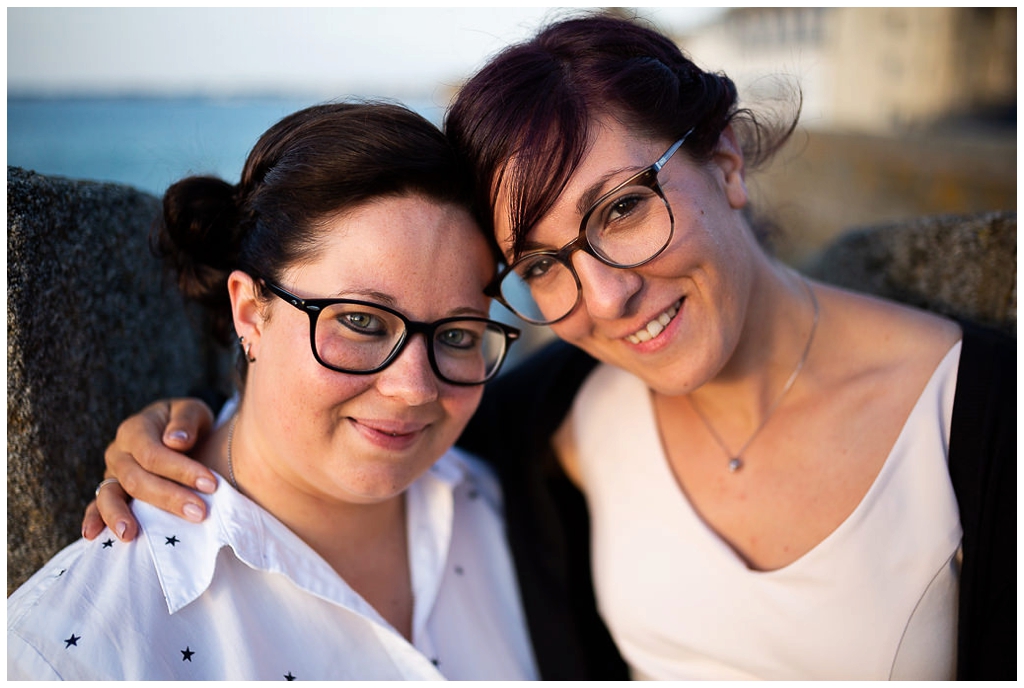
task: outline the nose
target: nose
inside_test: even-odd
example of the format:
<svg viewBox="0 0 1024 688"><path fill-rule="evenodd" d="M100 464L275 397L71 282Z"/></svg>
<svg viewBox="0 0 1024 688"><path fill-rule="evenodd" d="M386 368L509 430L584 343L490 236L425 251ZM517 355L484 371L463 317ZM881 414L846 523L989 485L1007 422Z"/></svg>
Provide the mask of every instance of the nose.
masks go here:
<svg viewBox="0 0 1024 688"><path fill-rule="evenodd" d="M399 355L388 367L377 375L376 386L379 392L385 396L398 399L411 406L418 406L429 403L437 399L439 394L439 381L430 365L427 349L427 344L423 335L413 335Z"/></svg>
<svg viewBox="0 0 1024 688"><path fill-rule="evenodd" d="M577 251L572 258L574 268L581 283L581 305L592 317L600 319L612 319L621 317L627 313L629 300L642 288L642 277L634 270L610 267L582 251Z"/></svg>

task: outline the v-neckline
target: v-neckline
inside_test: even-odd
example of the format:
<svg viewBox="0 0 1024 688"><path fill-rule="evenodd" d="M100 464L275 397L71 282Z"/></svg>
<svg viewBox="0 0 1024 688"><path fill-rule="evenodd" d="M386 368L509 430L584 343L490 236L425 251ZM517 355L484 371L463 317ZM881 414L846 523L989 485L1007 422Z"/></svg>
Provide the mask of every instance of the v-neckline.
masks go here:
<svg viewBox="0 0 1024 688"><path fill-rule="evenodd" d="M947 352L937 365L913 405L885 459L868 488L851 511L834 529L812 547L789 563L779 567L764 570L751 567L726 539L710 526L696 509L674 472L661 436L654 399L648 387L637 378L632 378L637 384L633 389L643 396L643 420L644 443L654 448L651 454L654 467L663 477L655 481L659 485L669 486L672 493L668 503L677 505L677 509L694 524L694 530L703 534L703 544L753 575L768 576L798 569L827 554L829 549L836 546L846 532L855 527L870 507L899 463L897 459L906 454L902 450L904 444L912 440L907 430L916 425L915 420L923 413L932 413L926 402L935 396L934 388L944 382L948 376L955 374L962 341L958 340ZM948 447L948 421L944 425L946 434L945 440Z"/></svg>

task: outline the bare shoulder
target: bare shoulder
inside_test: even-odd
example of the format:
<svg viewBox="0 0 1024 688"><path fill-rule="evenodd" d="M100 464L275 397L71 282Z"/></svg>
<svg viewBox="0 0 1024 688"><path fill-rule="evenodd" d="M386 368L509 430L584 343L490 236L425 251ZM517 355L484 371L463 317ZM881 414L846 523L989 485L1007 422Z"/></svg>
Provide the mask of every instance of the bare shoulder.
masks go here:
<svg viewBox="0 0 1024 688"><path fill-rule="evenodd" d="M847 375L876 374L889 375L896 374L899 378L928 376L962 336L960 325L949 318L891 301L817 283L815 288L822 306L821 338L834 358Z"/></svg>

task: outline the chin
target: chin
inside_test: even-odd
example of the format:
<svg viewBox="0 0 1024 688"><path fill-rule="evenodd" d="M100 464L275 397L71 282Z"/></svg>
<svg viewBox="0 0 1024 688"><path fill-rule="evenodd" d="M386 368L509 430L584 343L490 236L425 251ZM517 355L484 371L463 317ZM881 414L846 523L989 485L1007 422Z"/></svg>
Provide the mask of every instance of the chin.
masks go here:
<svg viewBox="0 0 1024 688"><path fill-rule="evenodd" d="M339 487L346 500L356 503L369 504L384 502L399 496L430 468L433 462L420 467L386 465L360 469Z"/></svg>
<svg viewBox="0 0 1024 688"><path fill-rule="evenodd" d="M357 505L371 505L387 502L403 494L410 484L372 486L372 485L341 486L338 491L340 495L337 500Z"/></svg>
<svg viewBox="0 0 1024 688"><path fill-rule="evenodd" d="M642 380L651 391L664 396L679 396L688 394L705 382L702 371L696 369L691 365L681 365L679 361L674 365L658 365L646 366L635 361L621 361L612 363L623 369Z"/></svg>

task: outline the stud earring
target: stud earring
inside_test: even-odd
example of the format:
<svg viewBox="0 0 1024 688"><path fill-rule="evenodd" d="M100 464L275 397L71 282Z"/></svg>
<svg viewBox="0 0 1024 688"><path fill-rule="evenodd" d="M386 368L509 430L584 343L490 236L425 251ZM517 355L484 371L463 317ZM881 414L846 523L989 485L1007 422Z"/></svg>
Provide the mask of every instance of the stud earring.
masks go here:
<svg viewBox="0 0 1024 688"><path fill-rule="evenodd" d="M246 344L243 335L238 337L239 344L243 347L245 356L248 362L252 363L256 361L256 358L251 355L251 351L252 343Z"/></svg>

